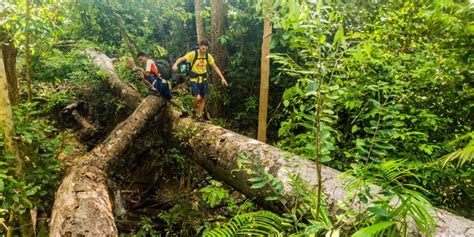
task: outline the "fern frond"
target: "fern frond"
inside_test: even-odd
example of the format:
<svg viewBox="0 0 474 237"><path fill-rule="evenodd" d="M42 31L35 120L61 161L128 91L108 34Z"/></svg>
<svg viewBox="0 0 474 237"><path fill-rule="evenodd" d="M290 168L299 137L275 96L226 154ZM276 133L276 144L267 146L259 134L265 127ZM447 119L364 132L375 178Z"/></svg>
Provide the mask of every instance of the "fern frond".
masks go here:
<svg viewBox="0 0 474 237"><path fill-rule="evenodd" d="M474 144L470 144L464 148L455 151L447 155L442 158L442 165L444 168L447 164L457 160L457 162L456 167L460 167L464 165L464 164L468 164L472 162L474 159Z"/></svg>
<svg viewBox="0 0 474 237"><path fill-rule="evenodd" d="M231 221L222 227L216 228L203 235L208 237L219 236L239 236L243 235L256 236L278 236L281 234L282 222L281 218L277 215L271 212L267 211L260 211L256 212L246 213L239 215L235 216Z"/></svg>
<svg viewBox="0 0 474 237"><path fill-rule="evenodd" d="M385 162L378 166L377 167L380 171L383 180L385 180L387 184L394 184L397 186L403 185L398 181L402 178L405 177L413 177L417 178L417 175L410 171L410 168L408 167L408 163L406 159L399 159L397 160L390 160Z"/></svg>
<svg viewBox="0 0 474 237"><path fill-rule="evenodd" d="M393 232L397 222L391 221L387 221L385 222L381 222L361 229L352 235L352 237L360 237L385 236L384 234L389 232Z"/></svg>

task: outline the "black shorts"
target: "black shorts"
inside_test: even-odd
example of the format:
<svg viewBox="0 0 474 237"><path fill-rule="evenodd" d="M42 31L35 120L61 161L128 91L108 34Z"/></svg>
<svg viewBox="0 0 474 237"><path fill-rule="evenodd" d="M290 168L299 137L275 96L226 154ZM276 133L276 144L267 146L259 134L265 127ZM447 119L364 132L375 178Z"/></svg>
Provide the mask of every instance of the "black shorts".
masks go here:
<svg viewBox="0 0 474 237"><path fill-rule="evenodd" d="M158 79L156 79L153 84L156 90L157 91L159 92L161 96L168 100L171 100L172 98L169 87L169 85L166 81L166 83L162 83L162 80Z"/></svg>

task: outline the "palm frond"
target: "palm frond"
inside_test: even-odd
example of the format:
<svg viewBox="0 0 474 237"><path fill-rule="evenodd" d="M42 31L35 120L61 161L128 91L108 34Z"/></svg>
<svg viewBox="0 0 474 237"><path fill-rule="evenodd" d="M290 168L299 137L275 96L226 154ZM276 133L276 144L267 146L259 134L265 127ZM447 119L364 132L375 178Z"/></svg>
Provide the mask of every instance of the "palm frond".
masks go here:
<svg viewBox="0 0 474 237"><path fill-rule="evenodd" d="M464 164L468 164L472 162L474 159L474 145L470 145L472 146L466 146L466 147L455 151L443 157L441 163L442 161L442 165L444 168L447 164L457 160L456 167L460 167L464 165Z"/></svg>
<svg viewBox="0 0 474 237"><path fill-rule="evenodd" d="M281 218L277 215L271 212L267 211L260 211L256 212L246 213L239 215L235 216L231 221L223 226L214 229L203 235L207 237L222 236L239 236L243 235L256 236L277 236L281 235L282 222Z"/></svg>
<svg viewBox="0 0 474 237"><path fill-rule="evenodd" d="M395 233L396 229L396 225L394 225L398 222L392 221L388 221L384 222L380 222L376 224L361 229L352 235L352 237L363 237L382 236L394 236L390 233Z"/></svg>
<svg viewBox="0 0 474 237"><path fill-rule="evenodd" d="M463 148L455 151L443 157L441 161L444 168L447 164L457 160L456 168L457 167L458 168L462 166L467 163L471 163L474 159L474 132L470 132L450 142L449 144L452 145L459 143L460 143L465 140L470 139L468 144Z"/></svg>

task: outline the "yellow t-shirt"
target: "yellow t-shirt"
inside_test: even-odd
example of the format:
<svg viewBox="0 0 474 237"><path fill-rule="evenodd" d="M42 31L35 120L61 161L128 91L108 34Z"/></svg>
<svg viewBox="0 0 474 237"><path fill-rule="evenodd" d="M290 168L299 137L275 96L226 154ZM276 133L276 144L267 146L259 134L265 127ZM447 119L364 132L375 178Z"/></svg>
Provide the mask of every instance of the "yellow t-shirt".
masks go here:
<svg viewBox="0 0 474 237"><path fill-rule="evenodd" d="M206 55L201 55L198 49L198 53L199 55L191 70L196 73L199 74L203 74L207 72L207 63L208 60L209 64L209 65L213 65L214 63L214 59L211 54L208 53L208 59L207 61L206 60ZM187 62L189 62L191 65L194 59L196 51L191 51L185 55Z"/></svg>

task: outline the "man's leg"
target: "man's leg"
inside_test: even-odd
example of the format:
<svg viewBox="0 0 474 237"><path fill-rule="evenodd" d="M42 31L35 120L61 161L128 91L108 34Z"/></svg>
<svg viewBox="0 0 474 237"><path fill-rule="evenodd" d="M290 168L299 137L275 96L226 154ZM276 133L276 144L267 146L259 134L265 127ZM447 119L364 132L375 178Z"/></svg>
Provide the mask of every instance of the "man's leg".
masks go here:
<svg viewBox="0 0 474 237"><path fill-rule="evenodd" d="M197 83L195 82L191 82L191 84L192 94L194 98L192 101L192 109L193 117L197 117L198 115L199 109L199 105L198 101L200 100L200 95Z"/></svg>
<svg viewBox="0 0 474 237"><path fill-rule="evenodd" d="M197 117L201 117L202 115L200 107L201 107L201 102L202 98L201 95L198 94L195 98L196 108L195 107L196 115Z"/></svg>
<svg viewBox="0 0 474 237"><path fill-rule="evenodd" d="M179 116L184 117L188 115L188 111L175 99L170 99L169 102L175 106L180 110L181 114L181 115Z"/></svg>
<svg viewBox="0 0 474 237"><path fill-rule="evenodd" d="M201 117L204 116L204 110L207 97L208 96L203 96L200 102L200 111Z"/></svg>

